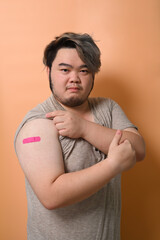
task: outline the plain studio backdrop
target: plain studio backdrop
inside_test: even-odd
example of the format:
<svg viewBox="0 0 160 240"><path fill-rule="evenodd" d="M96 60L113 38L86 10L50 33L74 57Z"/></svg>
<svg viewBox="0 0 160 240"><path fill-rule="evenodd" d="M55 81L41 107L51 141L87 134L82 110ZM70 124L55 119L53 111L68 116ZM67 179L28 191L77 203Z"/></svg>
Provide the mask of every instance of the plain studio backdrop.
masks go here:
<svg viewBox="0 0 160 240"><path fill-rule="evenodd" d="M66 31L73 31L79 33L87 32L93 36L101 50L102 56L102 65L101 72L97 75L92 96L100 96L112 98L119 103L133 123L138 126L140 133L145 137L147 152L145 160L129 171L124 173L122 177L122 215L121 232L122 240L160 240L160 224L159 220L160 212L160 148L159 144L160 134L159 126L160 122L160 24L160 0L154 0L64 0L0 0L0 110L1 114L0 123L0 146L1 150L0 171L1 184L0 213L0 239L7 240L26 240L27 204L25 190L24 176L14 151L13 142L15 131L27 111L51 95L46 74L42 61L44 47L56 36Z"/></svg>

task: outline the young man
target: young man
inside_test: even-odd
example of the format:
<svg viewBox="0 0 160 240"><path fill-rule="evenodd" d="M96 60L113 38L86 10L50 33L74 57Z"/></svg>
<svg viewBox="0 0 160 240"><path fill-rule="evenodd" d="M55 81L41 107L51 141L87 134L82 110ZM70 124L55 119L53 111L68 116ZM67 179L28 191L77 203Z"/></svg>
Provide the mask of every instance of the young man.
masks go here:
<svg viewBox="0 0 160 240"><path fill-rule="evenodd" d="M115 240L120 239L120 214L121 198L120 193L121 183L120 181L122 172L131 168L136 162L144 158L144 141L134 126L127 118L122 110L117 103L109 99L101 98L88 98L93 87L95 74L99 71L100 65L100 51L91 37L86 34L64 33L49 44L45 49L43 62L46 66L51 88L52 94L47 100L36 107L27 114L18 129L15 138L15 146L18 157L26 178L26 187L28 203L28 223L27 227L29 240L101 240Z"/></svg>

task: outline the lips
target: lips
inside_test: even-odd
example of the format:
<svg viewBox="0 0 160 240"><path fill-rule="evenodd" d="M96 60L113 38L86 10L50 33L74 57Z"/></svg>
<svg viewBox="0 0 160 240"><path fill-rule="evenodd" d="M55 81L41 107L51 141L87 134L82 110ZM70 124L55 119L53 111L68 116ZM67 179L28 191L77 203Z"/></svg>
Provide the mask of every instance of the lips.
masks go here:
<svg viewBox="0 0 160 240"><path fill-rule="evenodd" d="M79 92L79 89L77 88L68 88L67 91L69 91L71 93L75 93Z"/></svg>
<svg viewBox="0 0 160 240"><path fill-rule="evenodd" d="M75 86L72 85L71 86L67 86L66 89L72 91L76 92L77 91L81 90L82 88L81 87L76 85L77 86L73 85Z"/></svg>

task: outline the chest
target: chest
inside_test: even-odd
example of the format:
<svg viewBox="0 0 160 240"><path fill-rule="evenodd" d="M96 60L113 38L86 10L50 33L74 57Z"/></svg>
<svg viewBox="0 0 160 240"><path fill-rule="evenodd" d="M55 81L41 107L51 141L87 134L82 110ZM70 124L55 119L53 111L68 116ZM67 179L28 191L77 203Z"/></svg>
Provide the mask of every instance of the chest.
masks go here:
<svg viewBox="0 0 160 240"><path fill-rule="evenodd" d="M72 139L64 137L60 137L60 141L62 149L63 156L65 169L66 172L73 172L81 170L89 167L106 158L106 155L98 150L96 148L86 141L82 139Z"/></svg>

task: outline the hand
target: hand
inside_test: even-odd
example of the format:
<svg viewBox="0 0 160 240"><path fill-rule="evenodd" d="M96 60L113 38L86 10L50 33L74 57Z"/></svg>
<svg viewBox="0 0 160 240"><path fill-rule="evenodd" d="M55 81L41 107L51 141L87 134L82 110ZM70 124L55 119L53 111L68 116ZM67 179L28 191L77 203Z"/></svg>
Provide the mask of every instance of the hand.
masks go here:
<svg viewBox="0 0 160 240"><path fill-rule="evenodd" d="M128 139L124 140L121 144L120 141L122 136L122 132L119 130L118 130L115 135L110 145L108 155L108 160L110 163L111 167L116 173L117 174L129 169L134 166L134 165L136 162L136 156L135 151L132 146Z"/></svg>
<svg viewBox="0 0 160 240"><path fill-rule="evenodd" d="M60 110L58 111L56 111L48 113L46 115L47 118L52 118L53 120L53 122L59 133L59 135L64 136L71 138L81 138L83 135L84 130L85 132L85 124L86 120L81 117L77 114L74 114L68 111L64 111Z"/></svg>

